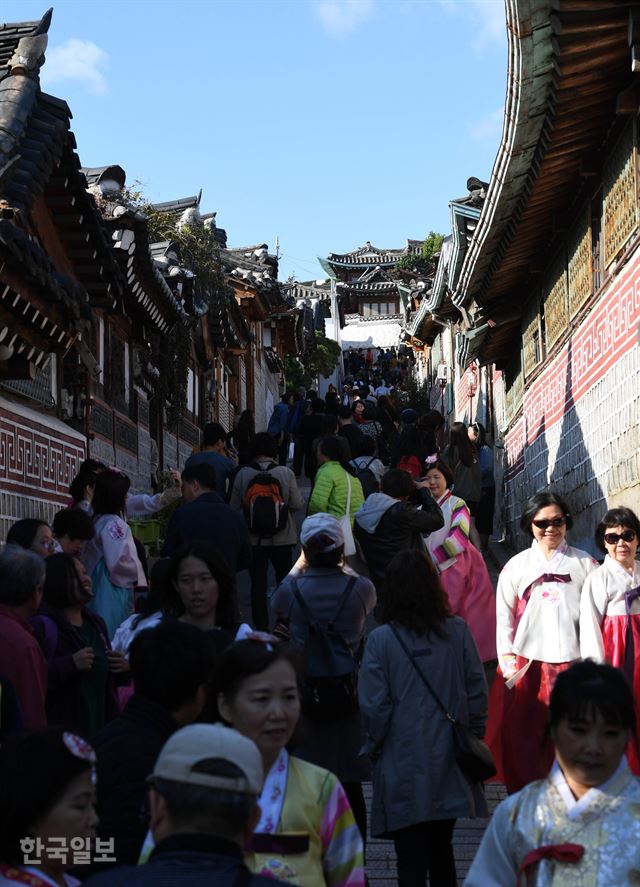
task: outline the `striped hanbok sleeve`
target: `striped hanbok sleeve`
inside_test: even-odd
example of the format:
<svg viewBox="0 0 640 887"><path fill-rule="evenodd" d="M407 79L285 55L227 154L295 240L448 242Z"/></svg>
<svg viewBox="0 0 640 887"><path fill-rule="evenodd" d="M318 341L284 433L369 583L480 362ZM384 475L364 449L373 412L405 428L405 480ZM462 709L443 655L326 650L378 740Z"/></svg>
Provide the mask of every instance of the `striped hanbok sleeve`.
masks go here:
<svg viewBox="0 0 640 887"><path fill-rule="evenodd" d="M323 851L323 869L327 887L363 887L365 882L363 842L346 795L342 786L334 774L330 774L324 785L323 798L323 812L320 833Z"/></svg>
<svg viewBox="0 0 640 887"><path fill-rule="evenodd" d="M438 565L463 553L466 549L469 543L470 514L466 503L461 499L456 499L451 511L451 523L448 535L442 544L432 549L432 554Z"/></svg>

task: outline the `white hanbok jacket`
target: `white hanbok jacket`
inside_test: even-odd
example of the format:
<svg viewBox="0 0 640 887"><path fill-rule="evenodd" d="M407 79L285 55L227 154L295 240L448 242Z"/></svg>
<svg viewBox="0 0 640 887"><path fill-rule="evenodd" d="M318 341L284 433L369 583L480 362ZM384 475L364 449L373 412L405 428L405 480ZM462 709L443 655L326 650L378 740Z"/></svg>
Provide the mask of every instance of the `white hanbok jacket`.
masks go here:
<svg viewBox="0 0 640 887"><path fill-rule="evenodd" d="M590 789L579 801L575 799L557 762L547 778L533 782L520 791L510 796L498 806L483 837L480 847L464 882L464 887L512 887L521 882L518 877L521 865L529 853L540 848L574 843L584 849L583 856L572 862L543 858L527 869L527 884L536 887L619 887L640 882L640 780L632 776L624 757L614 774L606 783Z"/></svg>
<svg viewBox="0 0 640 887"><path fill-rule="evenodd" d="M546 559L537 542L533 540L531 547L510 559L499 576L496 601L497 635L497 651L500 662L511 653L533 660L551 663L570 662L581 657L578 632L580 613L580 599L583 585L587 576L597 568L598 564L587 552L574 548L563 542L550 559ZM542 581L542 576L551 574L565 577L568 581ZM526 593L530 596L520 619L516 615L519 606L524 606Z"/></svg>
<svg viewBox="0 0 640 887"><path fill-rule="evenodd" d="M607 555L602 565L588 576L584 584L581 600L580 623L580 649L582 658L591 658L599 662L605 662L605 654L602 630L602 625L605 617L622 617L626 616L625 594L632 589L640 586L640 562L635 562L632 574L628 572L621 565ZM631 616L640 614L640 599L636 598L631 604L630 611Z"/></svg>

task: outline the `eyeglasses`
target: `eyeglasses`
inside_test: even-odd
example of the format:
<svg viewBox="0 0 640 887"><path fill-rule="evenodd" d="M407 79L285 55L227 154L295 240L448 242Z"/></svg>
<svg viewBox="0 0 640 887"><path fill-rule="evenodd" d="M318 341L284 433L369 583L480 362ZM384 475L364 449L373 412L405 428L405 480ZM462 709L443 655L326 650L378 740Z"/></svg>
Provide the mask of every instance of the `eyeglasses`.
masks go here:
<svg viewBox="0 0 640 887"><path fill-rule="evenodd" d="M548 520L546 519L536 520L532 520L532 524L538 528L538 529L545 530L550 526L558 528L566 524L568 515Z"/></svg>
<svg viewBox="0 0 640 887"><path fill-rule="evenodd" d="M631 530L624 530L621 534L611 533L604 533L604 541L609 545L616 545L620 541L631 542L636 539L636 533Z"/></svg>

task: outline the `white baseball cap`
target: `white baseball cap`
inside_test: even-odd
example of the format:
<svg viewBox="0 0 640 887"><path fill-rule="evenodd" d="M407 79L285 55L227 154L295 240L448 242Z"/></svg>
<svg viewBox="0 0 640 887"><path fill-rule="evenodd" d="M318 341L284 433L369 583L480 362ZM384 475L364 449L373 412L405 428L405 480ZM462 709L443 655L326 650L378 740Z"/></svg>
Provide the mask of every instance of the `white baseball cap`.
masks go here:
<svg viewBox="0 0 640 887"><path fill-rule="evenodd" d="M184 727L173 734L163 746L150 779L159 778L175 782L258 796L262 790L263 776L262 758L255 743L235 730L220 724L193 724ZM239 773L229 773L229 764L235 765Z"/></svg>

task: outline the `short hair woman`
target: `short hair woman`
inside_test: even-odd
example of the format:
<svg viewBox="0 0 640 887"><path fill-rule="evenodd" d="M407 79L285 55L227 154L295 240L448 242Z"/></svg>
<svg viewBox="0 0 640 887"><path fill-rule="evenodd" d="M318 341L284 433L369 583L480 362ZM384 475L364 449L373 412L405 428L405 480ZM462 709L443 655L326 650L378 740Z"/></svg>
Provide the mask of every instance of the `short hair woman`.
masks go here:
<svg viewBox="0 0 640 887"><path fill-rule="evenodd" d="M608 510L596 530L596 542L606 553L604 563L587 577L584 584L581 599L580 630L580 648L582 657L609 663L624 670L628 681L633 690L638 713L640 709L640 562L636 559L640 538L640 520L630 508L618 507ZM630 766L636 775L640 774L640 747L637 736L633 735L627 753Z"/></svg>
<svg viewBox="0 0 640 887"><path fill-rule="evenodd" d="M496 598L498 677L492 686L487 740L496 759L499 780L505 783L509 792L517 791L532 780L544 777L551 765L553 750L546 731L548 702L556 677L580 657L579 631L580 597L586 577L599 566L588 553L567 544L565 537L572 524L569 506L559 495L551 491L536 493L527 501L521 520L521 528L533 537L531 546L510 559L499 576Z"/></svg>
<svg viewBox="0 0 640 887"><path fill-rule="evenodd" d="M635 728L635 714L632 693L621 672L611 666L585 661L575 664L558 676L550 699L549 720L555 755L553 766L546 777L527 786L501 803L495 811L464 883L466 887L496 887L523 883L536 887L557 884L593 885L597 887L632 884L638 876L638 846L635 837L640 829L640 783L630 772L624 753L628 738Z"/></svg>

